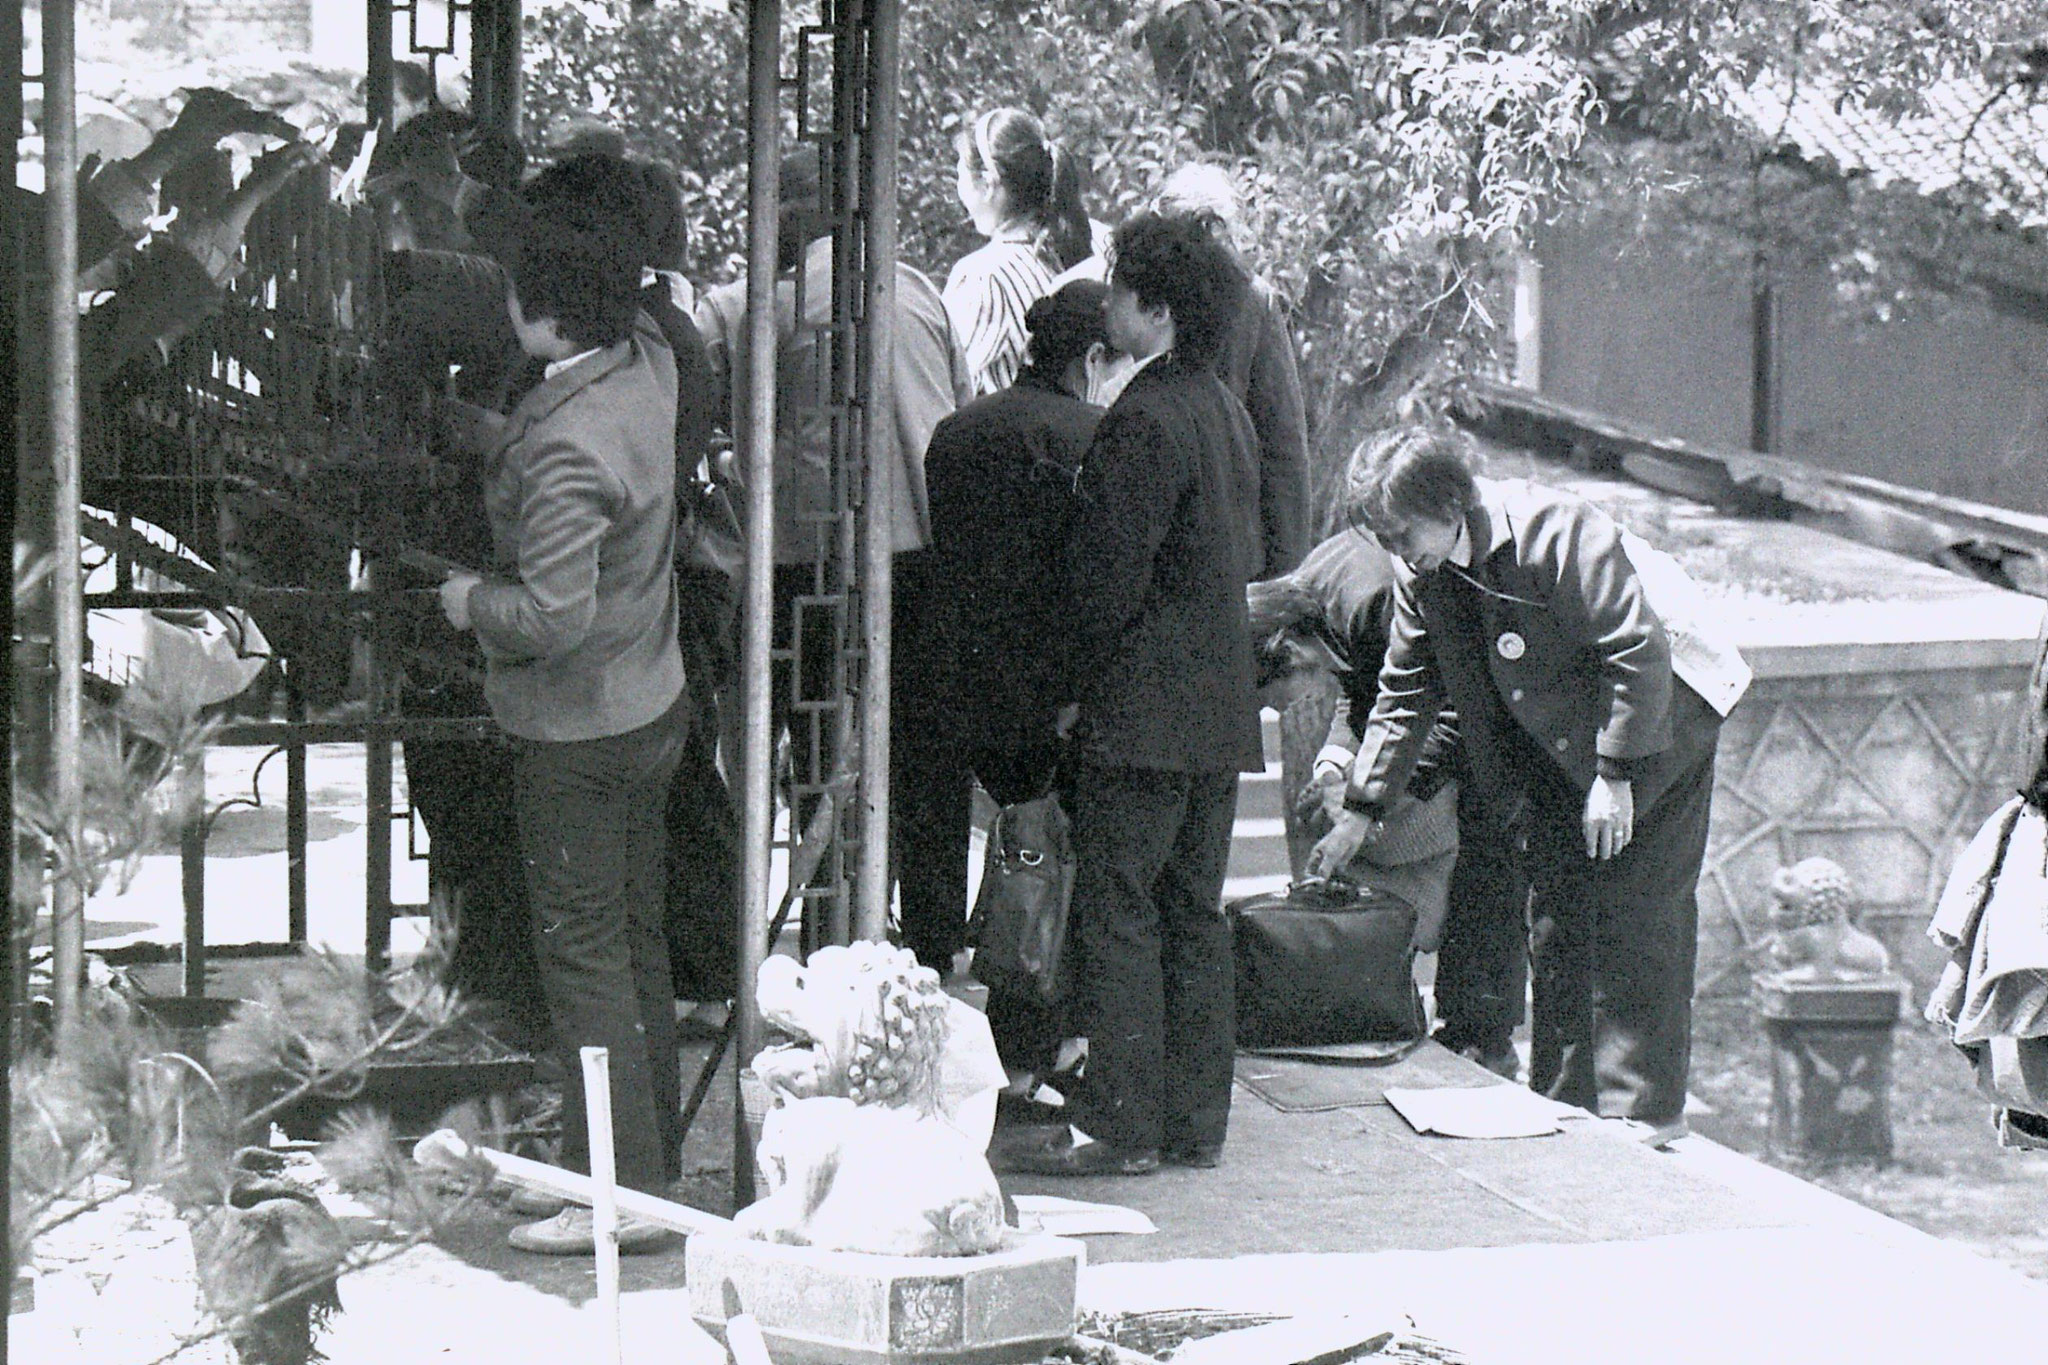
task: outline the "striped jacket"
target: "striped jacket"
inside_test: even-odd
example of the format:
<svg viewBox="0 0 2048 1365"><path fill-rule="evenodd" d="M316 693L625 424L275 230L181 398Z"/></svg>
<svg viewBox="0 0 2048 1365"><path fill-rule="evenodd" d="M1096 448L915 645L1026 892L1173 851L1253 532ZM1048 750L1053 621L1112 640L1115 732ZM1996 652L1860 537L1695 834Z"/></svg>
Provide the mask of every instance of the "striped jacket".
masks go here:
<svg viewBox="0 0 2048 1365"><path fill-rule="evenodd" d="M1030 238L1001 235L957 262L949 273L942 297L955 333L962 343L977 398L1009 387L1020 368L1029 342L1024 319L1031 305L1050 291L1056 266Z"/></svg>

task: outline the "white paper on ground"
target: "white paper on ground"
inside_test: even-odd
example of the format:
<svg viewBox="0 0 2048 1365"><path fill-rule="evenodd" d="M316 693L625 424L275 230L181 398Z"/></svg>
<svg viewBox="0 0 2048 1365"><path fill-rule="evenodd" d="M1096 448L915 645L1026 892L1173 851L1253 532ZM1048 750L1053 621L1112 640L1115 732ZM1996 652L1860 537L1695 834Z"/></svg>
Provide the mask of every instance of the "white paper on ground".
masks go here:
<svg viewBox="0 0 2048 1365"><path fill-rule="evenodd" d="M1476 1087L1419 1089L1391 1087L1384 1092L1387 1102L1420 1133L1455 1137L1488 1139L1540 1136L1560 1132L1559 1119L1568 1107L1519 1086L1490 1084Z"/></svg>
<svg viewBox="0 0 2048 1365"><path fill-rule="evenodd" d="M1111 1204L1085 1202L1056 1196L1034 1195L1016 1195L1013 1200L1017 1210L1020 1232L1067 1236L1100 1235L1147 1235L1157 1232L1156 1226L1148 1216L1135 1209Z"/></svg>

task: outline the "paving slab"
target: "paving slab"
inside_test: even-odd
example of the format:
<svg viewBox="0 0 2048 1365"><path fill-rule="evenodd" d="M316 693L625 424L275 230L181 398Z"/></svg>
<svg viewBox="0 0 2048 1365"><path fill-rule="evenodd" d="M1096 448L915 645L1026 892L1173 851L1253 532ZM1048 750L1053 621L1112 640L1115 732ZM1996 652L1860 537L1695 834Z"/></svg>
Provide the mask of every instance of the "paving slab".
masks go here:
<svg viewBox="0 0 2048 1365"><path fill-rule="evenodd" d="M1147 1178L1066 1181L1005 1177L1006 1189L1128 1204L1153 1218L1156 1235L1088 1238L1081 1305L1096 1310L1210 1309L1271 1314L1383 1313L1449 1343L1477 1362L1764 1362L2036 1359L2048 1327L2048 1287L1695 1137L1656 1153L1583 1121L1548 1137L1482 1142L1420 1136L1374 1099L1322 1112L1284 1113L1240 1085L1223 1165L1209 1172L1169 1168ZM591 1262L516 1254L502 1240L513 1218L483 1209L443 1239L345 1281L343 1313L322 1345L336 1365L408 1365L414 1361L509 1365L587 1359L598 1337ZM217 941L282 937L281 772L264 772L265 810L224 814L209 871L209 937ZM361 942L360 752L315 751L314 940L346 949ZM624 1258L628 1361L689 1365L726 1359L689 1321L681 1241L657 1255ZM726 1213L733 1101L729 1070L721 1075L683 1155L693 1204ZM176 856L155 855L130 893L95 902L94 918L157 942L176 937ZM1435 1049L1415 1059L1416 1077L1387 1073L1380 1084L1490 1080L1479 1068ZM1239 848L1237 892L1273 880L1270 833L1260 824ZM217 753L215 799L249 787L257 754ZM395 892L411 899L421 865L399 859ZM1251 783L1250 821L1270 821L1266 791ZM686 1083L705 1054L699 1043L685 1057Z"/></svg>

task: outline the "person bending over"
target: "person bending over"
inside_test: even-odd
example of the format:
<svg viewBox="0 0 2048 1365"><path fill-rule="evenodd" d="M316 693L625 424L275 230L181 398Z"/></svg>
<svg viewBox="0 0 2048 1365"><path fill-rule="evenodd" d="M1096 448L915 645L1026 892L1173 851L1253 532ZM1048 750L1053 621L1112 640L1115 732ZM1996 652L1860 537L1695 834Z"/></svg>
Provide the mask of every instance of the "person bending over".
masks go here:
<svg viewBox="0 0 2048 1365"><path fill-rule="evenodd" d="M1347 783L1341 818L1312 854L1311 872L1341 867L1372 837L1408 783L1431 724L1446 704L1457 711L1461 743L1477 778L1502 798L1518 798L1531 889L1532 1089L1596 1113L1639 1120L1657 1142L1683 1131L1697 919L1696 886L1704 853L1720 715L1687 680L1675 676L1671 645L1613 520L1577 497L1528 482L1477 478L1468 443L1455 433L1396 429L1362 447L1347 476L1346 513L1403 564L1377 697Z"/></svg>

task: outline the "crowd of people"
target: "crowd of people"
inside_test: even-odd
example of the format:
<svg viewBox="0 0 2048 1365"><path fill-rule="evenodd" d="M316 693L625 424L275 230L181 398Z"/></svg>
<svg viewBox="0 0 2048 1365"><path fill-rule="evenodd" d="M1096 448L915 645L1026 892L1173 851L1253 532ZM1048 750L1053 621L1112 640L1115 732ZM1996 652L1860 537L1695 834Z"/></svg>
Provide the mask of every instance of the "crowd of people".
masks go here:
<svg viewBox="0 0 2048 1365"><path fill-rule="evenodd" d="M1114 230L1087 215L1077 159L1022 109L972 118L958 141L958 197L986 244L956 262L943 285L899 263L884 432L894 555L891 850L902 942L942 975L970 971L968 862L975 786L1005 805L1057 791L1071 819L1075 863L1065 992L1057 1004L996 994L988 1008L1008 1072L1009 1166L1059 1176L1216 1166L1228 1136L1234 1038L1232 940L1222 896L1241 772L1262 770L1259 637L1278 626L1314 631L1329 648L1345 696L1305 797L1327 825L1310 870L1368 880L1418 907L1417 948L1438 953L1443 1040L1506 1075L1533 975L1531 1086L1666 1137L1682 1122L1698 878L1721 712L1682 670L1615 523L1569 494L1485 478L1462 436L1423 425L1378 434L1352 458L1340 532L1311 549L1304 406L1284 303L1243 261L1237 198L1223 167L1185 165ZM532 169L520 144L428 102L382 131L366 186L384 229L387 307L376 381L393 393L445 393L444 454L469 477L448 518L443 612L483 659L481 695L447 681L409 683L416 711L494 716L503 740L406 744L410 791L434 841L436 888L460 920L452 977L570 1065L582 1045L609 1047L618 1178L655 1193L679 1174L677 1033L733 997L738 825L727 784L738 587L747 570L716 437L742 432L748 367L745 287L693 288L677 177L590 118L551 130ZM834 736L804 703L831 695L833 644L805 603L828 556L835 471L822 356L834 285L818 158L803 145L781 167L775 529L773 718L799 771L830 771ZM550 1253L590 1249L589 1210L566 1208L514 1230L514 1245ZM580 1086L565 1084L565 1163L587 1163ZM199 264L221 245L202 222L176 242ZM1283 619L1253 618L1253 600L1288 602ZM1398 836L1421 853L1375 860ZM628 1222L628 1248L660 1237Z"/></svg>

